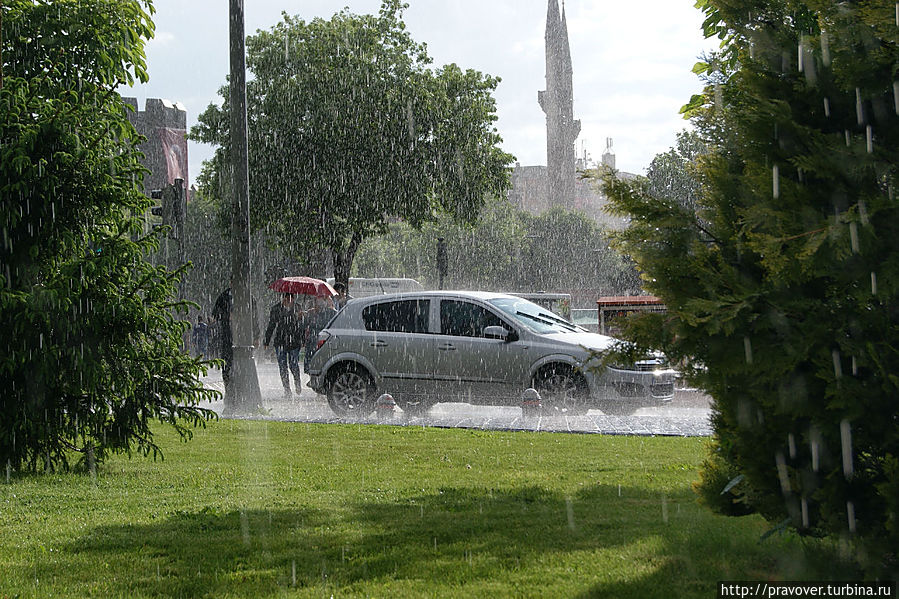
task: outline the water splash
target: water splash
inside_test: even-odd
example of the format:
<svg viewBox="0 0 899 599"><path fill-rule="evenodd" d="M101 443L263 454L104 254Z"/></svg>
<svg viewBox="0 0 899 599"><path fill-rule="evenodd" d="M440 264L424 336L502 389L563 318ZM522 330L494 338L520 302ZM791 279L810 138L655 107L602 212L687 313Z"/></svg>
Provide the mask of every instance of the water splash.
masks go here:
<svg viewBox="0 0 899 599"><path fill-rule="evenodd" d="M853 475L852 440L851 426L847 418L840 421L840 429L842 453L842 464L844 475L849 480Z"/></svg>
<svg viewBox="0 0 899 599"><path fill-rule="evenodd" d="M812 427L809 434L810 440L811 459L813 472L818 472L820 465L820 434L817 428Z"/></svg>
<svg viewBox="0 0 899 599"><path fill-rule="evenodd" d="M772 191L774 200L779 198L779 166L775 164L772 168Z"/></svg>
<svg viewBox="0 0 899 599"><path fill-rule="evenodd" d="M573 504L571 497L566 497L566 511L568 526L571 531L575 531L576 527L574 519Z"/></svg>
<svg viewBox="0 0 899 599"><path fill-rule="evenodd" d="M856 109L857 123L859 126L864 125L864 118L862 101L861 97L860 88L856 87L855 89L856 97Z"/></svg>
<svg viewBox="0 0 899 599"><path fill-rule="evenodd" d="M241 508L240 513L240 521L241 533L244 545L244 546L249 547L250 543L250 538L248 518L245 510Z"/></svg>
<svg viewBox="0 0 899 599"><path fill-rule="evenodd" d="M775 460L777 468L777 472L782 492L785 496L791 494L791 486L785 458L782 452L778 451L775 455Z"/></svg>

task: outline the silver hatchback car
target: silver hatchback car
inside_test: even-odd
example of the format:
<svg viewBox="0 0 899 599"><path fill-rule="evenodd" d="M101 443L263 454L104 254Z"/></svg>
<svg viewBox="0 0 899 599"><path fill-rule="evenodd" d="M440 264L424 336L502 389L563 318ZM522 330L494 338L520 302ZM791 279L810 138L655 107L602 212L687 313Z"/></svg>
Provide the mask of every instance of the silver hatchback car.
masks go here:
<svg viewBox="0 0 899 599"><path fill-rule="evenodd" d="M381 393L390 393L403 411L418 416L438 402L462 402L487 405L520 405L523 391L531 386L541 394L543 407L580 415L594 406L608 412L628 412L648 403L668 402L673 396L675 374L661 357L653 357L625 367L599 367L597 356L616 341L610 337L590 333L528 300L506 294L459 291L432 291L373 297L351 300L319 335L317 349L309 364L310 388L327 396L331 409L338 415L369 415Z"/></svg>

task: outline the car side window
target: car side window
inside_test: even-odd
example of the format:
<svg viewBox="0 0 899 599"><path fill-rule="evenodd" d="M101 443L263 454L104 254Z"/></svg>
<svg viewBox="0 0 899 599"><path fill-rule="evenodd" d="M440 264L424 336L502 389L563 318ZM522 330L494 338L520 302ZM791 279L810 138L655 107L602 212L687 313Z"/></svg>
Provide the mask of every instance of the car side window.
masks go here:
<svg viewBox="0 0 899 599"><path fill-rule="evenodd" d="M484 337L483 330L489 326L501 326L511 328L492 312L481 306L470 302L454 300L442 300L440 306L441 333L445 335L472 337Z"/></svg>
<svg viewBox="0 0 899 599"><path fill-rule="evenodd" d="M363 308L362 315L366 330L372 331L418 333L427 333L428 329L430 300L403 300L377 303Z"/></svg>

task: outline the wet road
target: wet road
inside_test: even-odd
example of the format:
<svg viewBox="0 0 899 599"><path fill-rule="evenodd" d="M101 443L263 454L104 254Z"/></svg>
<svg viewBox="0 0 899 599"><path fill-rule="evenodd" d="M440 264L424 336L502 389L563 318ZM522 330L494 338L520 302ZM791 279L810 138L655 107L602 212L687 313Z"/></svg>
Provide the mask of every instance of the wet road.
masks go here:
<svg viewBox="0 0 899 599"><path fill-rule="evenodd" d="M295 422L384 424L408 426L454 427L482 429L607 434L685 436L711 436L709 400L707 396L694 391L678 390L673 400L665 406L640 408L630 415L609 415L597 410L590 410L586 415L574 416L547 414L524 417L519 407L476 406L459 403L441 403L433 407L425 417L409 417L399 409L392 411L377 411L368 417L356 419L339 418L331 411L324 397L305 387L301 395L294 395L292 399L284 399L277 364L270 362L258 362L257 369L265 412L252 418ZM224 391L220 372L214 369L203 380L207 386ZM210 406L220 414L224 406L221 400Z"/></svg>

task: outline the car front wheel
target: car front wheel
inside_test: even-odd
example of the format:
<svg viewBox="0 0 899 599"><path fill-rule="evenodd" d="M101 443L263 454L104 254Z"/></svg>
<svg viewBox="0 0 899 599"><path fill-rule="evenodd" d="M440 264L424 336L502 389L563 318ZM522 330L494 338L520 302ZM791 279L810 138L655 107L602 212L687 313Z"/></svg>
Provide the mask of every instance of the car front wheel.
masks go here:
<svg viewBox="0 0 899 599"><path fill-rule="evenodd" d="M569 415L584 415L588 410L589 389L583 376L568 365L551 365L544 368L534 377L534 388L540 393L542 405L546 408L557 410Z"/></svg>
<svg viewBox="0 0 899 599"><path fill-rule="evenodd" d="M353 416L364 417L369 415L375 408L375 386L370 376L363 368L353 365L346 365L335 371L328 379L327 392L328 403L334 413L339 416Z"/></svg>

